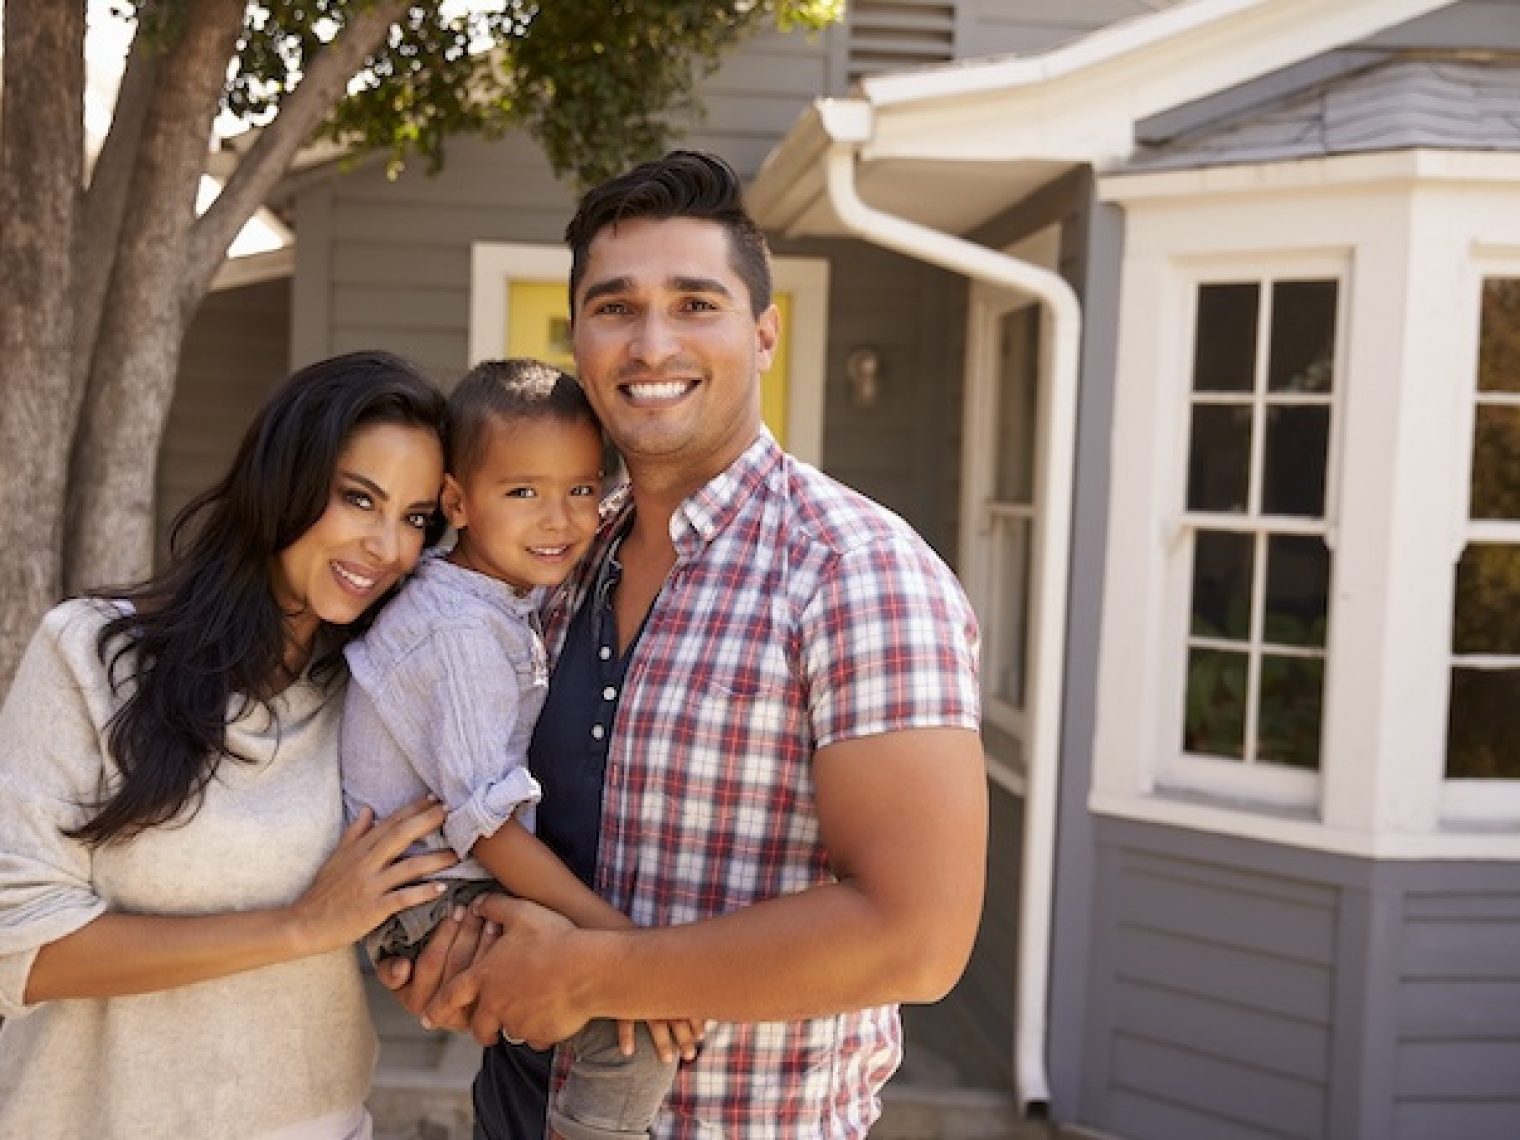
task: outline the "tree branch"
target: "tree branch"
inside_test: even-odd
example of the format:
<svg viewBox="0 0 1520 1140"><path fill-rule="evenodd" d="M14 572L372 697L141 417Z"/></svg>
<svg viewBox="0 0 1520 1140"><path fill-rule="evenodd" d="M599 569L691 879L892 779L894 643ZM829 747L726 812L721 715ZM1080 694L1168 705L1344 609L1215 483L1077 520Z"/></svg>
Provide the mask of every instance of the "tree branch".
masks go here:
<svg viewBox="0 0 1520 1140"><path fill-rule="evenodd" d="M296 87L282 103L278 113L237 166L213 205L195 222L182 297L189 306L200 301L241 227L263 202L291 164L297 152L327 116L364 60L381 44L389 27L406 9L408 0L382 0L357 14L314 59Z"/></svg>
<svg viewBox="0 0 1520 1140"><path fill-rule="evenodd" d="M158 71L159 53L140 30L134 36L114 107L111 125L93 167L76 238L74 260L77 275L74 329L74 381L82 388L88 373L110 279L115 263L134 169Z"/></svg>

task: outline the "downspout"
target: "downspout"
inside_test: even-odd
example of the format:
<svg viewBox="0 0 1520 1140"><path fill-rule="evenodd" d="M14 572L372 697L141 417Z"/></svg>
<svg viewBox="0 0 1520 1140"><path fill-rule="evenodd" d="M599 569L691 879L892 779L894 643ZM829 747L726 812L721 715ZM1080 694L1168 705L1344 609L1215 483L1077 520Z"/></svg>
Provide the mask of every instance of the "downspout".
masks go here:
<svg viewBox="0 0 1520 1140"><path fill-rule="evenodd" d="M1025 836L1022 864L1014 1044L1016 1093L1021 1110L1049 1101L1046 1050L1059 742L1066 620L1081 315L1075 291L1057 274L975 243L878 210L865 204L855 189L857 153L870 134L869 116L851 116L845 132L836 131L825 160L828 201L843 224L859 238L974 279L1028 296L1048 306L1051 327L1048 451L1039 511L1042 539L1032 598L1037 667L1028 696L1032 728L1026 776Z"/></svg>

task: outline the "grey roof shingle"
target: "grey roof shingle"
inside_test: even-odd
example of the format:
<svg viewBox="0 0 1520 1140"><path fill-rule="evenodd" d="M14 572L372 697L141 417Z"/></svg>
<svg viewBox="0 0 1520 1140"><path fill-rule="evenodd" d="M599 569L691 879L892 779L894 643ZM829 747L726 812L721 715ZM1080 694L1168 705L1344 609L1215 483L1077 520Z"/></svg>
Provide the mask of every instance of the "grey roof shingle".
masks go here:
<svg viewBox="0 0 1520 1140"><path fill-rule="evenodd" d="M1396 56L1362 70L1338 77L1266 105L1209 122L1158 144L1139 146L1123 168L1131 171L1197 168L1414 148L1520 151L1520 59L1481 60L1422 56Z"/></svg>

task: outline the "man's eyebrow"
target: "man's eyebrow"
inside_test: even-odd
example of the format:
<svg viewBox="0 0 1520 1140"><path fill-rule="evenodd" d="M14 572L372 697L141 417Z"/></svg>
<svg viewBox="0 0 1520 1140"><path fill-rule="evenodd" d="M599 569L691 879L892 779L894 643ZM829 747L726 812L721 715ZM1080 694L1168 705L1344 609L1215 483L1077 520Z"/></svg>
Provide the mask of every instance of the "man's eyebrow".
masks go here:
<svg viewBox="0 0 1520 1140"><path fill-rule="evenodd" d="M732 296L731 290L719 279L700 277L688 277L678 276L671 279L670 284L674 291L688 293L711 293L727 296Z"/></svg>
<svg viewBox="0 0 1520 1140"><path fill-rule="evenodd" d="M581 303L590 302L601 296L625 292L632 287L632 277L622 276L591 283L587 287Z"/></svg>
<svg viewBox="0 0 1520 1140"><path fill-rule="evenodd" d="M720 279L697 276L674 276L668 280L668 287L673 291L683 293L705 293L733 297L733 292ZM634 279L629 276L620 276L596 282L587 286L582 303L588 303L602 296L630 292L634 287Z"/></svg>

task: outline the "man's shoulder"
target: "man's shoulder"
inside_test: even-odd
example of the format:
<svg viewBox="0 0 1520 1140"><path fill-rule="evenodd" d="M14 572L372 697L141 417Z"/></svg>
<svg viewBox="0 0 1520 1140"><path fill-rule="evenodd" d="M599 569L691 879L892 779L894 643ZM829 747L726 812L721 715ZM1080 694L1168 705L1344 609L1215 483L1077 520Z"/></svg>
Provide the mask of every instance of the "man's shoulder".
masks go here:
<svg viewBox="0 0 1520 1140"><path fill-rule="evenodd" d="M787 455L777 469L774 490L782 496L788 513L787 530L790 535L824 547L832 554L843 554L861 547L886 543L903 543L927 549L927 544L913 527L892 510L796 457Z"/></svg>

